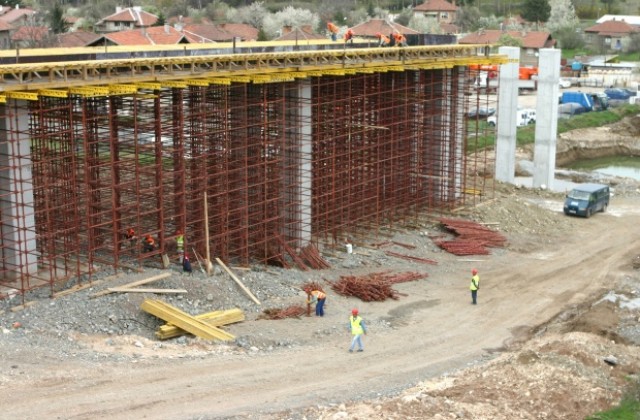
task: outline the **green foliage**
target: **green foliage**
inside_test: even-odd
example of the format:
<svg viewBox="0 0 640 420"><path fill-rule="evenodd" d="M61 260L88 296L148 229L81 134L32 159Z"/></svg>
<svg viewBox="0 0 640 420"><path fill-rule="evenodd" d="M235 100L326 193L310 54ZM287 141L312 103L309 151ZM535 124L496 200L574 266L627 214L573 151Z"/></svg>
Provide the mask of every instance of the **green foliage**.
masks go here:
<svg viewBox="0 0 640 420"><path fill-rule="evenodd" d="M464 31L468 31L470 32L475 31L481 28L480 23L481 14L479 8L474 6L470 6L459 10L456 16L456 24L461 27Z"/></svg>
<svg viewBox="0 0 640 420"><path fill-rule="evenodd" d="M523 6L522 15L523 18L530 22L545 22L550 18L551 8L548 0L526 0Z"/></svg>
<svg viewBox="0 0 640 420"><path fill-rule="evenodd" d="M69 23L65 20L64 15L64 11L59 3L55 3L48 13L47 18L48 24L51 31L55 34L59 34L67 32L69 28Z"/></svg>
<svg viewBox="0 0 640 420"><path fill-rule="evenodd" d="M163 13L161 12L159 12L157 16L158 16L158 19L154 26L164 26L166 22L166 19Z"/></svg>
<svg viewBox="0 0 640 420"><path fill-rule="evenodd" d="M16 8L16 6L22 7L24 6L21 0L2 0L1 2L0 0L0 4L4 6L9 6L13 8Z"/></svg>
<svg viewBox="0 0 640 420"><path fill-rule="evenodd" d="M519 38L516 38L508 34L503 34L505 35L501 35L497 42L497 44L501 46L505 46L522 47L523 45L523 40Z"/></svg>
<svg viewBox="0 0 640 420"><path fill-rule="evenodd" d="M638 420L640 413L640 382L637 378L632 380L631 380L626 392L618 406L606 411L600 412L586 418L586 420Z"/></svg>
<svg viewBox="0 0 640 420"><path fill-rule="evenodd" d="M582 48L586 45L582 34L571 27L567 27L560 30L553 34L555 38L558 42L560 48L573 50Z"/></svg>
<svg viewBox="0 0 640 420"><path fill-rule="evenodd" d="M569 119L562 119L558 120L557 132L559 134L576 129L598 127L616 122L627 116L635 115L640 112L640 105L626 105L600 112L589 112L575 116ZM472 152L495 146L496 136L495 130L489 127L485 121L479 121L476 127L476 120L469 120L467 127L469 134L468 138L467 152ZM535 143L535 124L517 128L516 141L518 146L522 146ZM473 135L476 131L479 133L477 137Z"/></svg>
<svg viewBox="0 0 640 420"><path fill-rule="evenodd" d="M401 13L397 15L394 21L396 23L403 26L408 26L410 20L413 16L413 13L411 8L406 8L401 11Z"/></svg>

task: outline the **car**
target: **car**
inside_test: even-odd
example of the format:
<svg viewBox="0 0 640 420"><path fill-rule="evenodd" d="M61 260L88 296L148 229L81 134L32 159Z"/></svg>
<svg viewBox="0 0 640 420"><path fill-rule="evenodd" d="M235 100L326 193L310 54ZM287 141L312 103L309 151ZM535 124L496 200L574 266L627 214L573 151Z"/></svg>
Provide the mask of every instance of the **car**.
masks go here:
<svg viewBox="0 0 640 420"><path fill-rule="evenodd" d="M569 88L572 86L572 82L568 79L560 78L559 83L560 88L567 89L565 88Z"/></svg>
<svg viewBox="0 0 640 420"><path fill-rule="evenodd" d="M628 101L628 100L631 96L635 96L635 92L632 91L627 89L615 88L611 88L609 89L605 89L604 93L606 94L609 99L616 100L621 100Z"/></svg>
<svg viewBox="0 0 640 420"><path fill-rule="evenodd" d="M562 118L564 119L587 112L587 109L582 105L576 102L570 102L566 103L558 104L558 118Z"/></svg>
<svg viewBox="0 0 640 420"><path fill-rule="evenodd" d="M468 118L475 118L484 119L493 115L497 112L495 108L487 107L481 107L479 108L473 109L468 112L467 115Z"/></svg>

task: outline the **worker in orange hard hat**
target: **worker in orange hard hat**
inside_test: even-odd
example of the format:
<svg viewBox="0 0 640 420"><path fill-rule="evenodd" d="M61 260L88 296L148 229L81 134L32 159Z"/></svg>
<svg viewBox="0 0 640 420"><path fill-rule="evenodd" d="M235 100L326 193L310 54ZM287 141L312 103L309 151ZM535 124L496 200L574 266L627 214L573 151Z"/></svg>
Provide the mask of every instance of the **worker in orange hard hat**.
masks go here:
<svg viewBox="0 0 640 420"><path fill-rule="evenodd" d="M379 47L382 47L389 46L391 42L390 38L380 33L376 33L376 35L375 35L379 40Z"/></svg>
<svg viewBox="0 0 640 420"><path fill-rule="evenodd" d="M471 272L472 274L471 282L470 287L472 300L472 304L477 304L477 293L479 289L479 286L480 278L478 274L478 270L474 268Z"/></svg>
<svg viewBox="0 0 640 420"><path fill-rule="evenodd" d="M148 234L149 235L146 235L143 241L143 248L144 252L152 252L155 248L155 241L152 236Z"/></svg>
<svg viewBox="0 0 640 420"><path fill-rule="evenodd" d="M135 230L131 227L129 228L128 228L125 234L125 238L129 241L129 245L132 246L134 246L137 238L136 235Z"/></svg>
<svg viewBox="0 0 640 420"><path fill-rule="evenodd" d="M337 35L339 31L339 29L336 25L331 22L327 22L327 28L331 37L332 41L336 41L337 39Z"/></svg>
<svg viewBox="0 0 640 420"><path fill-rule="evenodd" d="M367 333L367 329L363 319L360 317L358 309L353 308L351 315L349 318L349 329L352 335L351 344L349 348L349 352L353 352L357 343L358 346L358 352L362 352L364 348L362 341L362 335Z"/></svg>
<svg viewBox="0 0 640 420"><path fill-rule="evenodd" d="M345 33L344 35L344 39L345 43L350 42L348 43L353 44L353 38L355 34L351 28L349 28Z"/></svg>
<svg viewBox="0 0 640 420"><path fill-rule="evenodd" d="M395 41L395 45L399 46L405 46L407 45L406 41L406 37L402 34L396 31L392 35Z"/></svg>

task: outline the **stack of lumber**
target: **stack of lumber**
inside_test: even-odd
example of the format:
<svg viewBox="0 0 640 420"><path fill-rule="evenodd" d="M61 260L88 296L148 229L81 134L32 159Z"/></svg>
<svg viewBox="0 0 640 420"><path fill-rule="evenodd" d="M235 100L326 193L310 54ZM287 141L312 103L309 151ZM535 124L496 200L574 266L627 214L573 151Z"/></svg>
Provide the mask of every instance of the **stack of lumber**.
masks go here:
<svg viewBox="0 0 640 420"><path fill-rule="evenodd" d="M185 313L179 309L159 300L145 299L141 306L142 310L159 318L184 331L204 339L211 340L230 341L236 339L233 335L215 326L210 325L203 320Z"/></svg>
<svg viewBox="0 0 640 420"><path fill-rule="evenodd" d="M220 327L245 320L245 316L241 309L233 309L229 310L223 310L206 313L195 316L196 319L203 321L207 324L216 327ZM174 325L168 323L159 327L155 334L157 338L164 340L180 336L186 334L187 332Z"/></svg>

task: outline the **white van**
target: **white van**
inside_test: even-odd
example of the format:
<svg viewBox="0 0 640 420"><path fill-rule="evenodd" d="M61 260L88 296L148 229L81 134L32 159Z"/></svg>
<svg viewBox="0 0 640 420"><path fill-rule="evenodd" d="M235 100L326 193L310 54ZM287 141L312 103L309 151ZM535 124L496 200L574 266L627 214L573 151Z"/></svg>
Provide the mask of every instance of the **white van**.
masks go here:
<svg viewBox="0 0 640 420"><path fill-rule="evenodd" d="M536 109L526 108L528 109L521 109L517 110L516 121L516 126L519 127L525 126L536 123ZM491 126L495 126L497 123L497 115L492 116L487 118L487 123Z"/></svg>

